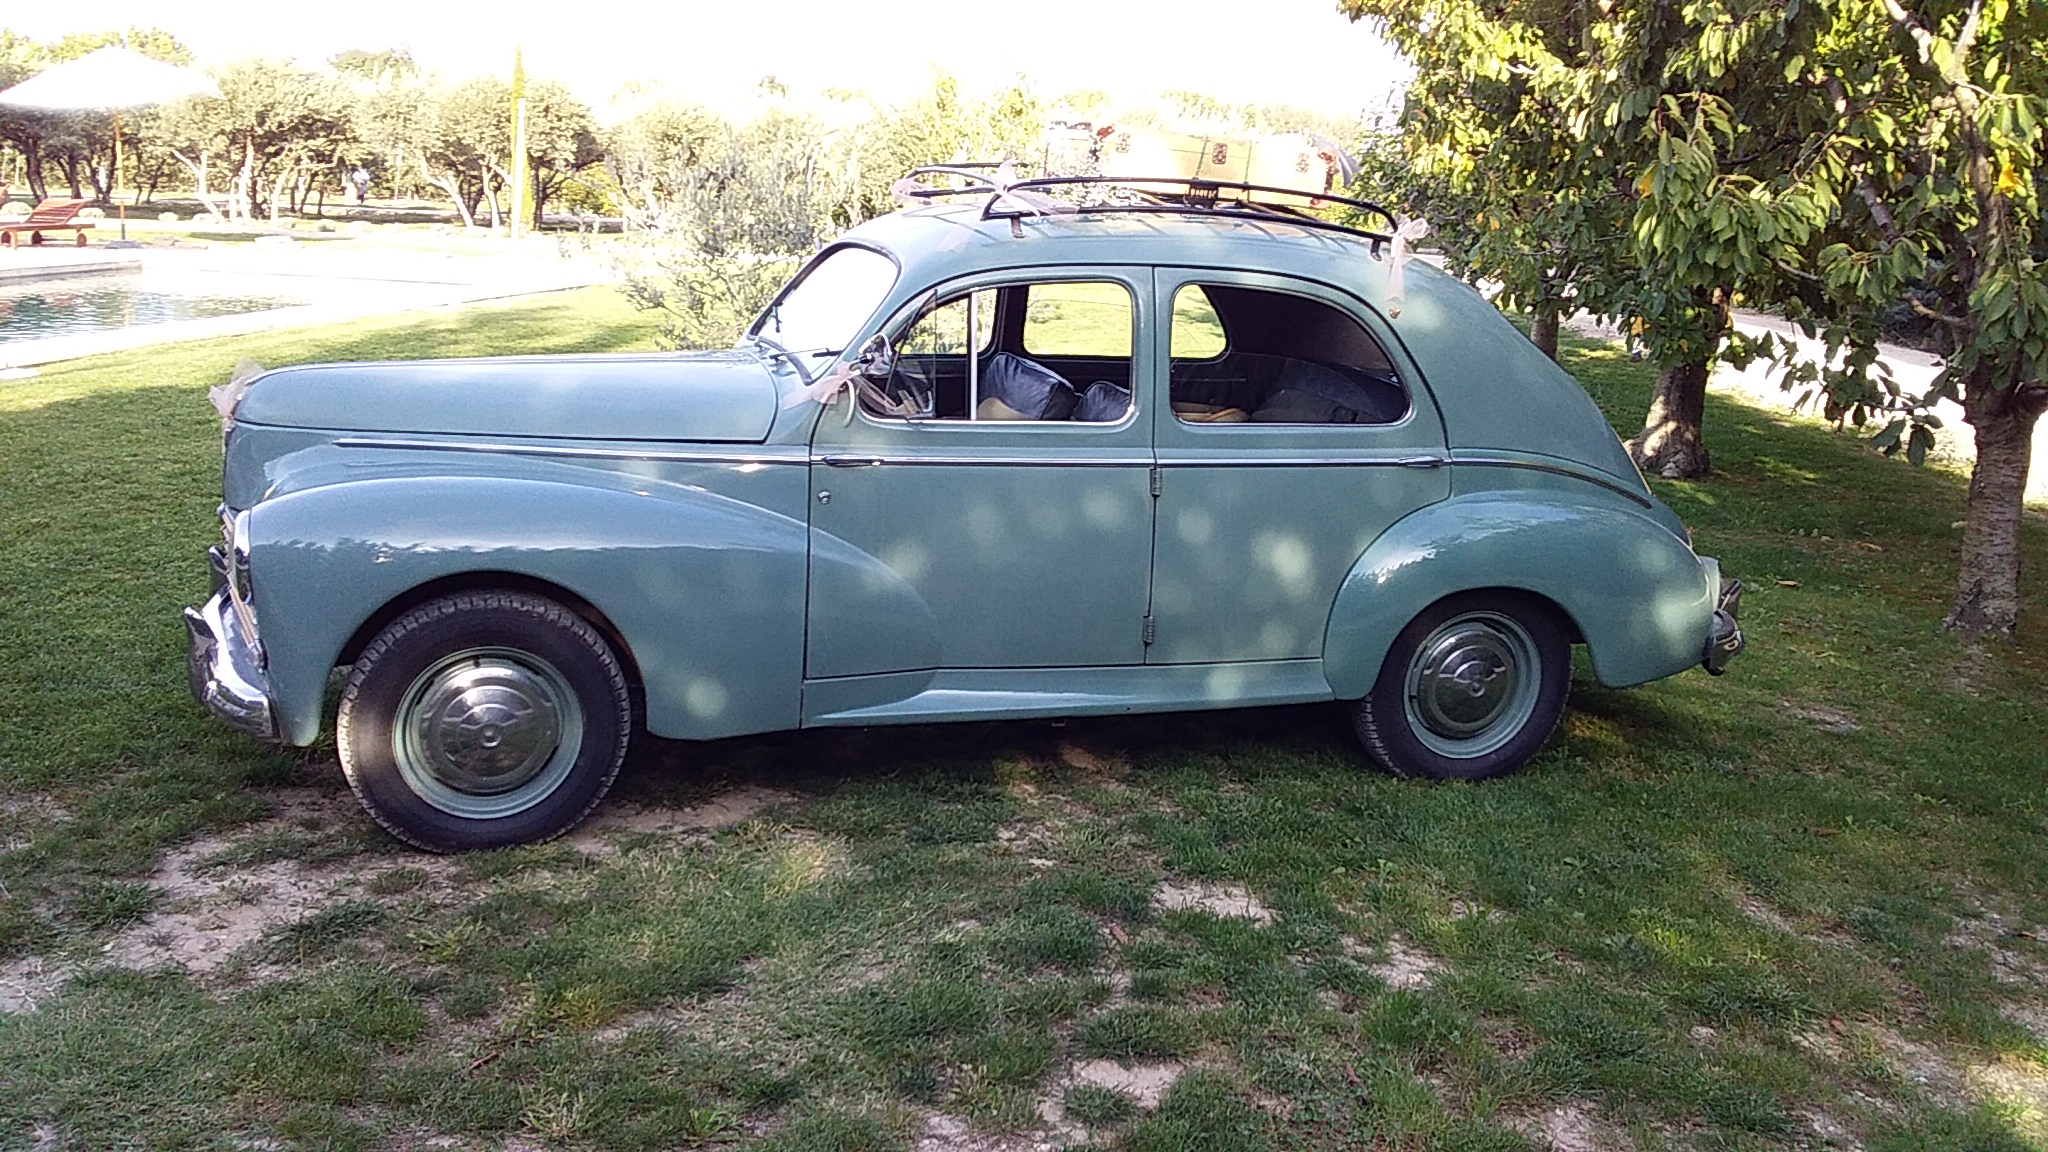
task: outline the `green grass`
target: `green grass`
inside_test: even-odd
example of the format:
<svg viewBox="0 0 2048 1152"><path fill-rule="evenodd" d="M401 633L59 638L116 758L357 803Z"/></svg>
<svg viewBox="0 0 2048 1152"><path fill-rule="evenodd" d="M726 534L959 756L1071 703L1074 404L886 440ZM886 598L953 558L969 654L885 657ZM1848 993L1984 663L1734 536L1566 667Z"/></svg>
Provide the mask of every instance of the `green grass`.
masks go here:
<svg viewBox="0 0 2048 1152"><path fill-rule="evenodd" d="M2048 1148L2048 1043L2015 1020L2048 1018L2048 754L2044 533L2029 523L2023 644L1976 650L1936 631L1952 575L1964 489L1959 476L1884 461L1818 424L1714 400L1707 416L1716 477L1657 486L1729 572L1746 579L1751 652L1718 681L1697 673L1622 692L1580 678L1559 737L1520 777L1469 788L1399 782L1365 771L1339 716L1327 707L1078 722L789 734L701 746L641 744L610 806L686 806L742 785L780 789L792 798L734 826L687 836L641 832L443 862L402 852L354 809L327 746L281 752L225 732L185 697L178 607L202 596L218 481L218 425L202 394L236 362L646 347L647 324L602 289L520 304L81 360L0 392L0 992L45 976L37 1010L0 1015L0 1146L210 1147L265 1139L300 1148L406 1148L430 1139L596 1148L906 1149L941 1122L995 1138L1040 1127L1040 1102L1063 1101L1074 1139L1108 1149L1533 1149L1545 1114L1569 1113L1640 1149L1818 1147L1817 1114L1876 1150ZM224 962L131 972L109 958L197 917L247 912L258 925ZM1566 362L1620 426L1640 420L1648 374L1603 345L1575 343ZM1270 924L1152 906L1156 884L1238 885L1273 914ZM1154 1107L1071 1077L1086 1059L1185 1069ZM1402 955L1436 965L1418 986L1389 973Z"/></svg>

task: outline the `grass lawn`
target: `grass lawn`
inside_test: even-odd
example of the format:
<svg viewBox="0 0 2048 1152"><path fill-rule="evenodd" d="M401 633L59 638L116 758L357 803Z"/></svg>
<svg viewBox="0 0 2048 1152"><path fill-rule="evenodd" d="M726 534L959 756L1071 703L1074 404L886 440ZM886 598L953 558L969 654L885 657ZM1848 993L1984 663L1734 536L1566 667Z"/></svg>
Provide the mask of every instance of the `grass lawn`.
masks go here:
<svg viewBox="0 0 2048 1152"><path fill-rule="evenodd" d="M2048 533L2028 525L2025 645L1974 649L1937 633L1959 534L1961 479L1880 459L1815 423L1711 401L1712 480L1657 485L1727 571L1746 579L1751 652L1719 681L1697 673L1625 692L1580 679L1559 737L1526 773L1479 787L1400 782L1366 771L1335 709L1308 707L1200 716L795 734L694 746L643 741L599 817L564 843L449 860L403 851L357 810L327 746L280 752L225 731L186 697L178 607L202 597L218 487L218 424L202 393L236 362L646 347L648 325L602 289L534 302L139 352L60 365L0 396L0 1147L612 1148L1021 1149L1066 1143L1121 1149L2048 1149L2048 596ZM1570 343L1566 363L1623 426L1641 418L1649 374L1603 345Z"/></svg>

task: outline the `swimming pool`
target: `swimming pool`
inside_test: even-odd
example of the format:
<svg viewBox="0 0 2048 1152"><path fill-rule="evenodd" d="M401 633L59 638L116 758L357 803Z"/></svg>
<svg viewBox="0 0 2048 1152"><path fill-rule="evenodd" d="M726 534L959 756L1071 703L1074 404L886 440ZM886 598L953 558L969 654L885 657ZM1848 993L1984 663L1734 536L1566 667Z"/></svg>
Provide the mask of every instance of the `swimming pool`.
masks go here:
<svg viewBox="0 0 2048 1152"><path fill-rule="evenodd" d="M37 281L0 288L0 344L267 310L305 303L300 298L216 291L203 284L160 280L142 276L105 276Z"/></svg>

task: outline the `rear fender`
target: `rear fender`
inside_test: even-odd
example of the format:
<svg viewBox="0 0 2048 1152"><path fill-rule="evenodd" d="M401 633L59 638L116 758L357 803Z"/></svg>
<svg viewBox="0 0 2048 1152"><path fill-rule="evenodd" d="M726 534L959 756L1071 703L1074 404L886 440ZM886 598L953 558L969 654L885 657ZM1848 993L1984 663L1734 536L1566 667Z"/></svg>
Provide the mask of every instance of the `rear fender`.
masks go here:
<svg viewBox="0 0 2048 1152"><path fill-rule="evenodd" d="M1371 688L1397 633L1429 605L1454 593L1495 587L1524 591L1548 599L1566 614L1589 648L1596 675L1604 685L1624 686L1670 675L1698 664L1709 632L1719 571L1663 526L1631 508L1573 494L1530 491L1474 493L1431 505L1399 521L1370 546L1340 585L1324 642L1324 671L1338 699L1361 699Z"/></svg>
<svg viewBox="0 0 2048 1152"><path fill-rule="evenodd" d="M508 573L556 584L586 601L613 624L642 673L649 730L664 737L700 739L796 727L799 718L807 532L802 522L700 489L642 479L630 490L538 480L459 476L378 478L288 492L256 505L250 516L253 598L284 738L301 745L317 736L328 675L351 635L386 604L428 582L474 573Z"/></svg>

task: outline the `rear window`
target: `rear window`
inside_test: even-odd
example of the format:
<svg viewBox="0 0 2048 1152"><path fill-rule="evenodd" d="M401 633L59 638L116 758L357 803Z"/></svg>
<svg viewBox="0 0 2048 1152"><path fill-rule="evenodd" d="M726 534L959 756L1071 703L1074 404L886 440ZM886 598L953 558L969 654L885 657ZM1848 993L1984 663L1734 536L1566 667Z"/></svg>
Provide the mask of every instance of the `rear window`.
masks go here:
<svg viewBox="0 0 2048 1152"><path fill-rule="evenodd" d="M1170 340L1170 404L1177 417L1185 423L1284 425L1315 424L1391 424L1408 413L1409 398L1382 346L1356 318L1323 301L1296 294L1230 285L1188 284L1176 291Z"/></svg>

